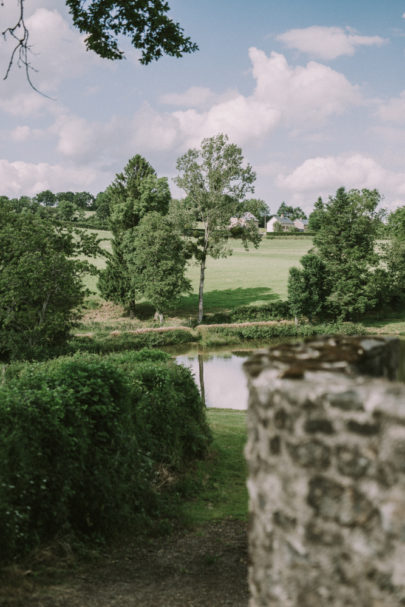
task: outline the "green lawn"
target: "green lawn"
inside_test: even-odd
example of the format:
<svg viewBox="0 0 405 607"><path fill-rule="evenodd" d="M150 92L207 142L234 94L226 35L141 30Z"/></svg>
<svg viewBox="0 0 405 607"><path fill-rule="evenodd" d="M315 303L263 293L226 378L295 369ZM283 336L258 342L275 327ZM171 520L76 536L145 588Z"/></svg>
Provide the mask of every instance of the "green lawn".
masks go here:
<svg viewBox="0 0 405 607"><path fill-rule="evenodd" d="M202 489L194 499L184 503L183 512L186 522L192 525L196 525L216 519L231 518L246 520L248 499L246 486L247 470L243 452L246 439L246 411L238 411L219 409L207 409L207 416L213 435L213 441L210 451L210 456L205 460L199 463L197 468L194 472L202 482Z"/></svg>
<svg viewBox="0 0 405 607"><path fill-rule="evenodd" d="M204 305L206 312L233 308L242 305L266 303L278 298L285 299L287 295L288 268L299 264L299 260L312 246L312 237L276 239L269 239L265 237L257 249L251 248L247 252L238 241L233 241L233 251L231 256L221 259L208 259L206 272ZM192 283L193 295L182 298L178 313L187 315L195 313L197 308L197 298L199 279L199 267L192 261L187 272ZM86 283L89 288L96 292L97 277L88 277ZM105 239L102 246L110 250L110 244L108 240L110 233L99 231L100 237ZM97 267L101 268L105 266L105 259L100 258L96 260Z"/></svg>

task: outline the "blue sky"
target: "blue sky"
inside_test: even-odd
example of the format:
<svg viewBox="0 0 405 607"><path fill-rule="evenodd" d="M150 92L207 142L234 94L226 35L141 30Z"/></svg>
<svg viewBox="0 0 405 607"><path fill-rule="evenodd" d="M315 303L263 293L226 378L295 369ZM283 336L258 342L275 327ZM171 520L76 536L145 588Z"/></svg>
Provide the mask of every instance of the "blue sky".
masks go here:
<svg viewBox="0 0 405 607"><path fill-rule="evenodd" d="M286 0L282 3L271 0L171 0L172 14L201 49L181 59L165 58L148 66L140 66L136 52L123 40L128 56L124 62L108 62L85 50L82 37L71 25L63 0L25 0L33 53L32 62L39 72L31 74L36 85L53 99L43 97L29 89L22 70L15 69L7 81L0 83L0 193L11 196L32 195L43 189L99 192L104 189L135 153L145 156L161 176L167 176L174 196L182 196L171 181L176 174L176 159L190 147L197 147L202 139L224 131L237 144L257 172L256 195L266 201L274 213L282 200L309 210L318 196L333 194L339 186L377 188L384 197L383 205L391 209L405 202L405 1L373 2L362 0ZM1 29L14 22L17 0L5 0L0 10ZM0 43L0 69L5 72L10 51L8 43Z"/></svg>

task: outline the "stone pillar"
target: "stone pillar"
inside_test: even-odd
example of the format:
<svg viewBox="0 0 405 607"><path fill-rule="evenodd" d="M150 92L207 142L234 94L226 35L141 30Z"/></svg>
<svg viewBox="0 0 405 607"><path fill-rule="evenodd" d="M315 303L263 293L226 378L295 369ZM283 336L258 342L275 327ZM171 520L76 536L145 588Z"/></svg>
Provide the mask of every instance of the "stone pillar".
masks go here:
<svg viewBox="0 0 405 607"><path fill-rule="evenodd" d="M245 364L250 390L246 455L249 467L249 492L251 524L249 538L251 607L396 607L405 604L405 384L386 381L395 375L399 345L397 340L361 338L324 338L293 345L281 345L255 354Z"/></svg>

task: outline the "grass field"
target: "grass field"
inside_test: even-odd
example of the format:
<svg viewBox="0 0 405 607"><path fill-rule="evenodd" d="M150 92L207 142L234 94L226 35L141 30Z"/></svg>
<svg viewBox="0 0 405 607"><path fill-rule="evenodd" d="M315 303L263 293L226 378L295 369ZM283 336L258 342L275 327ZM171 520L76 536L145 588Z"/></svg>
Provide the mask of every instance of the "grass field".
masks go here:
<svg viewBox="0 0 405 607"><path fill-rule="evenodd" d="M182 509L186 522L193 525L198 525L205 522L225 518L234 518L246 521L248 501L246 483L247 471L243 451L246 440L246 412L221 409L207 409L208 421L213 434L213 443L210 450L210 456L205 460L198 463L197 469L193 474L201 478L202 488L195 498L184 503Z"/></svg>
<svg viewBox="0 0 405 607"><path fill-rule="evenodd" d="M279 298L285 299L287 295L288 268L299 264L299 259L312 247L312 238L303 238L270 239L264 238L257 249L251 248L247 252L238 241L233 241L232 255L226 258L216 259L208 258L206 273L204 304L206 312L229 309L242 305L266 303ZM176 314L181 315L187 315L194 314L197 308L197 297L199 278L199 266L191 262L187 273L192 283L193 295L183 298ZM99 237L104 239L103 247L110 251L110 232L98 231ZM86 284L92 291L96 292L97 277L88 277ZM106 259L100 258L95 261L98 268L104 268Z"/></svg>

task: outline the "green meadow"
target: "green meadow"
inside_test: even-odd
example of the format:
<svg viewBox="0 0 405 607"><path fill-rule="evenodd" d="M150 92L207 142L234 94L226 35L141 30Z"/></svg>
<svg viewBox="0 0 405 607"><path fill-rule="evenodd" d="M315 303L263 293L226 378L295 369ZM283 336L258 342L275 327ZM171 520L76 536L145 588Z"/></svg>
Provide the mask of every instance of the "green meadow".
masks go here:
<svg viewBox="0 0 405 607"><path fill-rule="evenodd" d="M205 277L204 304L206 312L213 312L221 310L228 310L242 305L263 304L279 299L286 299L287 293L288 269L294 265L299 265L299 260L312 246L312 237L282 238L268 238L264 237L258 248L250 247L247 252L239 241L230 241L231 255L225 258L216 259L208 258ZM183 297L176 312L178 316L194 314L197 307L197 297L199 281L199 266L191 260L188 270L188 276L191 281L193 291L191 295ZM107 250L111 250L110 240L111 234L106 231L98 231L99 237L103 239L102 246ZM89 276L86 285L96 294L92 297L97 297L97 278ZM105 259L99 257L94 264L99 268L103 268L105 264Z"/></svg>

